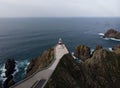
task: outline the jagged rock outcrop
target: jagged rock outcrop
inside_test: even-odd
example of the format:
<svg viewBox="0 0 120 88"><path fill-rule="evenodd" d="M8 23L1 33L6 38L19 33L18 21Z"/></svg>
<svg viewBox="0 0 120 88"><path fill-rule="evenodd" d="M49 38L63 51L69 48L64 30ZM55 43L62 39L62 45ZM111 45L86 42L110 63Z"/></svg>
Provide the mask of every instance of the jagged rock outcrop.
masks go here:
<svg viewBox="0 0 120 88"><path fill-rule="evenodd" d="M90 48L84 45L80 45L76 47L75 46L74 52L74 56L76 56L78 58L82 59L84 61L89 58L90 58Z"/></svg>
<svg viewBox="0 0 120 88"><path fill-rule="evenodd" d="M4 83L4 85L3 83L4 88L8 88L16 83L14 82L12 74L14 73L15 69L15 67L16 63L14 59L8 59L5 64L5 68L6 70L5 75L7 78Z"/></svg>
<svg viewBox="0 0 120 88"><path fill-rule="evenodd" d="M53 74L46 85L45 88L118 88L120 85L120 56L114 53L115 52L108 51L104 49L98 49L97 51L96 49L92 57L88 59L81 63L76 63L71 56L72 55L65 55L61 60L54 72Z"/></svg>
<svg viewBox="0 0 120 88"><path fill-rule="evenodd" d="M5 81L3 85L5 87L3 88L8 88L13 85L15 84L15 80L14 82L13 77L12 75L9 75Z"/></svg>
<svg viewBox="0 0 120 88"><path fill-rule="evenodd" d="M94 52L97 50L103 49L104 48L100 45L96 45L95 49L92 53L91 56L93 56Z"/></svg>
<svg viewBox="0 0 120 88"><path fill-rule="evenodd" d="M26 73L26 77L30 76L32 74L38 70L46 67L54 60L54 50L52 47L51 49L44 51L41 56L37 57L39 58L32 59L28 67L27 68Z"/></svg>
<svg viewBox="0 0 120 88"><path fill-rule="evenodd" d="M112 48L113 52L117 53L115 54L120 54L120 45L119 44L117 45Z"/></svg>
<svg viewBox="0 0 120 88"><path fill-rule="evenodd" d="M113 29L109 29L104 35L103 37L106 38L113 38L120 39L120 32Z"/></svg>
<svg viewBox="0 0 120 88"><path fill-rule="evenodd" d="M15 70L15 60L13 59L8 59L5 64L6 73L5 71L6 78L7 77L12 74L13 74L13 73Z"/></svg>
<svg viewBox="0 0 120 88"><path fill-rule="evenodd" d="M77 62L75 62L73 58L70 54L66 54L68 55L63 56L61 60L53 74L46 85L45 88L80 88L80 78L83 78L78 74L82 74L82 72Z"/></svg>
<svg viewBox="0 0 120 88"><path fill-rule="evenodd" d="M104 48L100 45L97 45L95 49L96 50L102 49Z"/></svg>
<svg viewBox="0 0 120 88"><path fill-rule="evenodd" d="M84 69L84 73L86 81L85 83L90 87L88 88L118 88L119 85L120 87L119 81L120 83L120 57L114 53L106 50L105 49L101 49L96 51L95 51L92 57L93 58L88 59L83 63Z"/></svg>

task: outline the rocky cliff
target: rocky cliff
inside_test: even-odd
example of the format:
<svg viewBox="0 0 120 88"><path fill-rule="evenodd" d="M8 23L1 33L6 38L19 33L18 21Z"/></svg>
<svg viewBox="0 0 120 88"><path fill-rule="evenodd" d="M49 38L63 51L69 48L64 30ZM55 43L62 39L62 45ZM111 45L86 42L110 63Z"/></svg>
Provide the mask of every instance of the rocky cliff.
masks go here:
<svg viewBox="0 0 120 88"><path fill-rule="evenodd" d="M34 73L36 71L43 68L47 67L54 59L54 50L52 47L51 49L44 51L41 56L37 57L39 58L32 59L28 67L27 66L26 74L27 72L26 77L27 77Z"/></svg>
<svg viewBox="0 0 120 88"><path fill-rule="evenodd" d="M120 45L119 44L117 45L112 48L113 52L119 55L120 55Z"/></svg>
<svg viewBox="0 0 120 88"><path fill-rule="evenodd" d="M102 48L98 48L100 49L96 49L91 57L84 61L85 62L79 63L75 62L70 54L64 56L61 60L53 74L46 85L45 88L118 88L120 85L120 54L117 54L114 52L109 51Z"/></svg>
<svg viewBox="0 0 120 88"><path fill-rule="evenodd" d="M113 38L120 39L120 32L113 29L109 29L104 35L103 37L106 38Z"/></svg>
<svg viewBox="0 0 120 88"><path fill-rule="evenodd" d="M80 46L75 47L74 52L74 56L75 56L80 59L84 61L89 58L90 58L90 48L88 46L82 45L78 45Z"/></svg>
<svg viewBox="0 0 120 88"><path fill-rule="evenodd" d="M80 88L80 78L83 78L78 74L82 74L82 72L78 63L74 61L74 60L70 54L66 54L68 55L63 56L61 60L53 74L46 85L45 88Z"/></svg>
<svg viewBox="0 0 120 88"><path fill-rule="evenodd" d="M5 64L5 70L6 68L5 74L6 78L7 78L4 83L4 85L3 83L4 88L8 88L16 83L14 82L13 78L13 75L11 74L13 74L15 70L15 66L16 64L14 59L8 59Z"/></svg>

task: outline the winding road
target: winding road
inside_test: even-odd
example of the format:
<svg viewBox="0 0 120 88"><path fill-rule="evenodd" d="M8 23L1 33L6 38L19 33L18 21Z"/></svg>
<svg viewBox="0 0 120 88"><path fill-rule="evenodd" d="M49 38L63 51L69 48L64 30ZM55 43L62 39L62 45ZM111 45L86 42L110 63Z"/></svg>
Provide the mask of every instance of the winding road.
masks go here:
<svg viewBox="0 0 120 88"><path fill-rule="evenodd" d="M69 52L64 44L57 44L54 48L54 59L55 59L52 65L49 65L51 66L47 68L38 72L32 76L23 80L23 81L17 83L11 87L9 88L44 88L44 87L48 80L51 76L58 64L60 60L64 55L69 53Z"/></svg>

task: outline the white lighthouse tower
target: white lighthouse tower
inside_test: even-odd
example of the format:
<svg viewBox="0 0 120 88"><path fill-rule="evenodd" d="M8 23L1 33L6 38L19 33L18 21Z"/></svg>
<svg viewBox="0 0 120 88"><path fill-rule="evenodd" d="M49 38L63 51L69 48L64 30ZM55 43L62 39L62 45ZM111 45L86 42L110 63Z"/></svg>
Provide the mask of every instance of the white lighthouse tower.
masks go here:
<svg viewBox="0 0 120 88"><path fill-rule="evenodd" d="M58 43L60 45L62 45L62 39L60 37Z"/></svg>
<svg viewBox="0 0 120 88"><path fill-rule="evenodd" d="M59 37L58 44L59 48L64 48L62 41L61 37L60 39Z"/></svg>

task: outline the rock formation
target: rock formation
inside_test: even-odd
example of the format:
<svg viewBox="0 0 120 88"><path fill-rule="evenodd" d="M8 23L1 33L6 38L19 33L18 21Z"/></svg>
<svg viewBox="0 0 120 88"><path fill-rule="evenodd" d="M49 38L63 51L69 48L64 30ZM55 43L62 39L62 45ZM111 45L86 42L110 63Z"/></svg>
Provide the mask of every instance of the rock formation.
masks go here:
<svg viewBox="0 0 120 88"><path fill-rule="evenodd" d="M103 49L104 48L100 45L96 45L95 50L93 51L91 56L93 56L94 52L97 50Z"/></svg>
<svg viewBox="0 0 120 88"><path fill-rule="evenodd" d="M45 87L46 88L80 88L80 80L79 82L80 78L83 78L78 74L82 74L82 72L78 64L79 63L76 63L70 54L66 54L68 55L63 56L55 71L49 80Z"/></svg>
<svg viewBox="0 0 120 88"><path fill-rule="evenodd" d="M2 88L2 80L0 80L0 88Z"/></svg>
<svg viewBox="0 0 120 88"><path fill-rule="evenodd" d="M96 50L97 50L104 48L100 45L97 45L95 49Z"/></svg>
<svg viewBox="0 0 120 88"><path fill-rule="evenodd" d="M120 54L120 45L119 44L117 45L112 48L113 52L117 53L115 54Z"/></svg>
<svg viewBox="0 0 120 88"><path fill-rule="evenodd" d="M69 54L63 56L59 63L54 72L50 78L45 86L45 88L118 88L120 85L120 53L118 53L114 52L120 48L118 44L116 47L114 47L112 52L102 48L102 46L98 45L95 50L91 57L90 56L90 48L86 46L82 45L81 45L75 48L75 55L80 58L85 59L84 62L79 63L75 61L71 55ZM54 54L53 49L52 49L45 51L42 55L42 56L32 60L27 70L27 76L31 75L33 73L39 69L40 69L49 65L54 59L53 60Z"/></svg>
<svg viewBox="0 0 120 88"><path fill-rule="evenodd" d="M103 37L106 38L113 38L120 39L120 32L113 29L109 29L104 35Z"/></svg>
<svg viewBox="0 0 120 88"><path fill-rule="evenodd" d="M118 88L120 85L120 57L119 55L114 53L115 52L108 51L104 49L98 49L97 51L96 49L92 57L88 59L81 63L76 63L73 59L71 55L65 55L61 60L59 64L51 77L45 87L46 88Z"/></svg>
<svg viewBox="0 0 120 88"><path fill-rule="evenodd" d="M11 73L12 75L15 70L15 63L14 59L8 59L5 64L6 73L5 71L6 78L7 77L8 77Z"/></svg>
<svg viewBox="0 0 120 88"><path fill-rule="evenodd" d="M5 64L5 68L6 70L5 75L7 78L4 83L4 85L3 83L4 88L8 88L14 84L16 83L14 82L12 74L14 73L15 69L15 64L16 64L14 59L8 59Z"/></svg>
<svg viewBox="0 0 120 88"><path fill-rule="evenodd" d="M84 61L89 58L90 58L90 48L84 45L80 45L76 47L75 46L74 52L74 56L76 56L78 58L82 59Z"/></svg>
<svg viewBox="0 0 120 88"><path fill-rule="evenodd" d="M54 50L52 47L51 49L44 51L42 55L37 58L31 60L31 61L28 67L27 66L26 74L27 72L26 77L28 77L29 76L38 70L46 67L53 61L54 57Z"/></svg>

